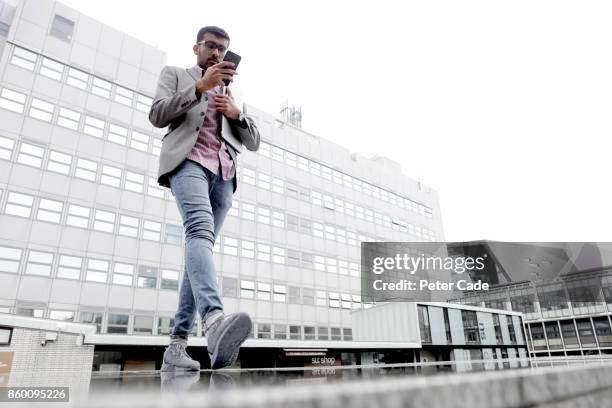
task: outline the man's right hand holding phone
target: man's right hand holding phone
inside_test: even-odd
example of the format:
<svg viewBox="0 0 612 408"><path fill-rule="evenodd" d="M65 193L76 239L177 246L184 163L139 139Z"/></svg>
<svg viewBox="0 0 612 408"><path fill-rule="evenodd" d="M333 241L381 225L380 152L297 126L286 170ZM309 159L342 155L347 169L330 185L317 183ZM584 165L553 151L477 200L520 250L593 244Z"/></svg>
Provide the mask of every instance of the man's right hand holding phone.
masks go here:
<svg viewBox="0 0 612 408"><path fill-rule="evenodd" d="M223 79L232 81L233 75L237 74L234 69L235 63L228 61L222 61L207 68L203 76L196 83L196 91L201 94L218 86L223 86L224 84Z"/></svg>

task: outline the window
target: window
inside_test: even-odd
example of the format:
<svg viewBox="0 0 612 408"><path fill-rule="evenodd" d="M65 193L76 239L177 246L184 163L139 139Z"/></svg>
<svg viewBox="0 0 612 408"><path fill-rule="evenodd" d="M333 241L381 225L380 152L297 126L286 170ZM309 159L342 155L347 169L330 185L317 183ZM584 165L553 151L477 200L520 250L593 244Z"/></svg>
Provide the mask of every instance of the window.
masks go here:
<svg viewBox="0 0 612 408"><path fill-rule="evenodd" d="M47 165L47 170L67 175L69 174L72 162L72 156L55 151L50 151L49 158Z"/></svg>
<svg viewBox="0 0 612 408"><path fill-rule="evenodd" d="M145 96L141 94L137 94L136 109L142 112L148 113L152 104L153 99L149 97Z"/></svg>
<svg viewBox="0 0 612 408"><path fill-rule="evenodd" d="M312 222L309 220L304 218L300 218L300 232L304 234L311 235L312 235Z"/></svg>
<svg viewBox="0 0 612 408"><path fill-rule="evenodd" d="M290 326L289 327L289 339L292 340L301 340L302 336L301 331L301 326L296 326L292 325Z"/></svg>
<svg viewBox="0 0 612 408"><path fill-rule="evenodd" d="M330 240L335 240L335 229L334 227L330 225L327 225L323 228L325 228L325 239Z"/></svg>
<svg viewBox="0 0 612 408"><path fill-rule="evenodd" d="M81 158L77 158L77 164L75 173L75 177L91 181L95 181L97 168L97 163Z"/></svg>
<svg viewBox="0 0 612 408"><path fill-rule="evenodd" d="M350 328L344 328L342 329L343 333L343 340L346 341L352 341L352 329Z"/></svg>
<svg viewBox="0 0 612 408"><path fill-rule="evenodd" d="M258 214L257 221L261 223L269 225L270 223L270 210L266 208L260 207L258 209Z"/></svg>
<svg viewBox="0 0 612 408"><path fill-rule="evenodd" d="M326 268L327 272L332 273L337 273L337 260L334 258L327 257L325 258L326 262Z"/></svg>
<svg viewBox="0 0 612 408"><path fill-rule="evenodd" d="M285 227L285 216L283 212L275 211L273 209L272 213L273 217L272 218L272 225L276 227L283 228Z"/></svg>
<svg viewBox="0 0 612 408"><path fill-rule="evenodd" d="M325 341L329 340L329 329L326 327L319 327L317 328L318 334L318 340L325 340Z"/></svg>
<svg viewBox="0 0 612 408"><path fill-rule="evenodd" d="M281 179L274 177L272 177L272 191L280 194L284 194L284 181Z"/></svg>
<svg viewBox="0 0 612 408"><path fill-rule="evenodd" d="M341 335L341 329L339 328L331 328L331 340L334 341L338 341L342 340Z"/></svg>
<svg viewBox="0 0 612 408"><path fill-rule="evenodd" d="M275 247L273 249L273 254L272 261L275 263L281 264L285 264L285 248Z"/></svg>
<svg viewBox="0 0 612 408"><path fill-rule="evenodd" d="M322 194L318 192L314 191L312 191L311 199L311 203L316 206L321 206L322 204Z"/></svg>
<svg viewBox="0 0 612 408"><path fill-rule="evenodd" d="M301 265L303 268L312 269L314 268L313 259L313 255L309 253L304 253L304 251L301 255Z"/></svg>
<svg viewBox="0 0 612 408"><path fill-rule="evenodd" d="M44 252L30 251L29 253L28 260L25 273L28 274L42 276L50 276L51 272L51 266L53 262L53 254Z"/></svg>
<svg viewBox="0 0 612 408"><path fill-rule="evenodd" d="M22 316L42 318L44 314L44 309L40 308L36 308L31 306L18 306L16 310L16 314Z"/></svg>
<svg viewBox="0 0 612 408"><path fill-rule="evenodd" d="M134 265L121 263L114 263L112 284L118 285L131 286L133 282L134 269Z"/></svg>
<svg viewBox="0 0 612 408"><path fill-rule="evenodd" d="M286 302L286 295L287 291L286 286L282 285L273 285L274 292L273 296L273 300L276 302Z"/></svg>
<svg viewBox="0 0 612 408"><path fill-rule="evenodd" d="M327 209L333 210L335 209L334 205L334 201L332 197L326 194L324 194L323 197L323 207Z"/></svg>
<svg viewBox="0 0 612 408"><path fill-rule="evenodd" d="M68 108L60 107L59 112L57 123L59 125L67 128L73 130L77 130L79 125L81 115L77 112Z"/></svg>
<svg viewBox="0 0 612 408"><path fill-rule="evenodd" d="M270 300L270 285L271 284L258 282L257 289L257 299L262 300Z"/></svg>
<svg viewBox="0 0 612 408"><path fill-rule="evenodd" d="M313 234L315 237L322 238L324 237L324 226L320 223L314 222L312 223L313 227Z"/></svg>
<svg viewBox="0 0 612 408"><path fill-rule="evenodd" d="M315 328L310 326L304 326L304 340L315 340Z"/></svg>
<svg viewBox="0 0 612 408"><path fill-rule="evenodd" d="M149 137L148 135L139 132L133 131L132 131L130 143L130 147L134 148L134 149L146 152L148 151Z"/></svg>
<svg viewBox="0 0 612 408"><path fill-rule="evenodd" d="M305 305L314 305L315 303L315 293L313 289L303 288L302 291L302 303ZM299 288L297 288L298 290L298 297L299 295Z"/></svg>
<svg viewBox="0 0 612 408"><path fill-rule="evenodd" d="M271 329L270 324L263 323L259 323L257 324L258 332L258 338L263 339L270 339L271 337Z"/></svg>
<svg viewBox="0 0 612 408"><path fill-rule="evenodd" d="M158 319L158 325L157 334L163 335L167 335L170 334L174 326L174 318L170 317L161 317L161 315Z"/></svg>
<svg viewBox="0 0 612 408"><path fill-rule="evenodd" d="M110 98L111 83L107 81L101 79L97 77L94 77L93 79L91 92L95 95L97 95L107 99Z"/></svg>
<svg viewBox="0 0 612 408"><path fill-rule="evenodd" d="M63 41L67 42L71 42L73 32L74 28L74 22L66 18L56 14L53 21L51 26L50 35L55 37Z"/></svg>
<svg viewBox="0 0 612 408"><path fill-rule="evenodd" d="M31 52L19 47L14 47L13 54L11 58L10 63L30 71L34 71L37 59L37 54Z"/></svg>
<svg viewBox="0 0 612 408"><path fill-rule="evenodd" d="M74 315L75 315L74 311L56 310L50 310L49 314L49 318L55 320L69 321L70 322L74 321Z"/></svg>
<svg viewBox="0 0 612 408"><path fill-rule="evenodd" d="M299 188L297 185L288 182L287 184L286 182L286 192L288 197L293 197L291 198L299 199Z"/></svg>
<svg viewBox="0 0 612 408"><path fill-rule="evenodd" d="M144 220L143 227L143 239L155 241L160 241L161 233L161 223L155 222L154 221Z"/></svg>
<svg viewBox="0 0 612 408"><path fill-rule="evenodd" d="M294 304L301 304L300 289L299 287L293 287L291 286L287 289L289 289L288 298L289 303Z"/></svg>
<svg viewBox="0 0 612 408"><path fill-rule="evenodd" d="M170 224L165 224L165 235L164 242L168 244L176 245L180 246L182 242L181 239L183 232L183 227L178 225Z"/></svg>
<svg viewBox="0 0 612 408"><path fill-rule="evenodd" d="M97 334L101 332L102 319L103 315L101 312L97 312L81 311L80 314L80 321L83 323L92 324L96 325L97 330Z"/></svg>
<svg viewBox="0 0 612 408"><path fill-rule="evenodd" d="M301 170L308 172L309 168L308 167L309 160L303 157L299 156L298 157L298 168Z"/></svg>
<svg viewBox="0 0 612 408"><path fill-rule="evenodd" d="M240 253L241 257L247 258L250 259L254 259L255 253L255 246L254 242L245 240L241 240L241 249Z"/></svg>
<svg viewBox="0 0 612 408"><path fill-rule="evenodd" d="M318 291L320 290L316 291L316 305L319 306L327 306L326 292L324 291Z"/></svg>
<svg viewBox="0 0 612 408"><path fill-rule="evenodd" d="M243 298L253 299L254 297L254 282L249 280L241 280L240 293L240 297Z"/></svg>
<svg viewBox="0 0 612 408"><path fill-rule="evenodd" d="M349 262L349 267L350 275L355 277L359 277L360 273L359 272L359 264L354 262Z"/></svg>
<svg viewBox="0 0 612 408"><path fill-rule="evenodd" d="M62 79L64 68L64 64L57 62L43 56L41 68L39 72L42 75L57 81L61 81Z"/></svg>
<svg viewBox="0 0 612 408"><path fill-rule="evenodd" d="M287 264L293 266L299 267L300 261L300 255L301 255L299 251L290 249L287 249Z"/></svg>
<svg viewBox="0 0 612 408"><path fill-rule="evenodd" d="M321 168L322 175L323 179L330 181L332 180L332 169L326 166L322 165Z"/></svg>
<svg viewBox="0 0 612 408"><path fill-rule="evenodd" d="M348 270L348 262L343 260L339 260L338 263L338 273L341 275L348 275L349 271Z"/></svg>
<svg viewBox="0 0 612 408"><path fill-rule="evenodd" d="M257 183L258 187L266 190L270 190L270 176L259 172L258 177L258 181Z"/></svg>
<svg viewBox="0 0 612 408"><path fill-rule="evenodd" d="M143 192L144 176L140 174L134 173L126 170L126 174L125 189L127 190L136 192L141 193Z"/></svg>
<svg viewBox="0 0 612 408"><path fill-rule="evenodd" d="M6 160L10 160L11 158L13 147L14 149L15 141L12 139L6 138L0 136L0 159Z"/></svg>
<svg viewBox="0 0 612 408"><path fill-rule="evenodd" d="M86 277L87 282L88 281L103 283L107 283L107 279L109 264L107 261L91 259L88 260Z"/></svg>
<svg viewBox="0 0 612 408"><path fill-rule="evenodd" d="M85 123L83 129L84 133L98 138L102 138L104 133L105 122L104 121L88 115L85 118Z"/></svg>
<svg viewBox="0 0 612 408"><path fill-rule="evenodd" d="M121 169L112 166L106 165L102 165L102 173L100 181L103 184L119 188L121 180L121 175L122 173Z"/></svg>
<svg viewBox="0 0 612 408"><path fill-rule="evenodd" d="M107 333L120 333L127 334L129 315L125 314L109 313L108 318Z"/></svg>
<svg viewBox="0 0 612 408"><path fill-rule="evenodd" d="M359 295L352 295L352 303L353 301L352 308L355 309L360 309L361 307L361 296Z"/></svg>
<svg viewBox="0 0 612 408"><path fill-rule="evenodd" d="M71 279L75 280L79 280L80 278L82 262L82 258L73 256L64 255L60 255L58 268L57 273L57 278Z"/></svg>
<svg viewBox="0 0 612 408"><path fill-rule="evenodd" d="M19 268L21 258L22 250L8 247L0 246L0 272L17 273Z"/></svg>
<svg viewBox="0 0 612 408"><path fill-rule="evenodd" d="M311 164L310 172L315 176L320 177L321 175L321 167L319 163L314 162L309 163Z"/></svg>
<svg viewBox="0 0 612 408"><path fill-rule="evenodd" d="M137 314L134 318L133 329L133 334L137 334L150 335L152 334L153 326L153 316L138 316Z"/></svg>
<svg viewBox="0 0 612 408"><path fill-rule="evenodd" d="M130 90L126 88L120 86L116 86L115 92L114 101L127 106L131 106L134 95L133 91Z"/></svg>
<svg viewBox="0 0 612 408"><path fill-rule="evenodd" d="M340 301L339 294L334 292L329 292L329 307L336 308L340 308Z"/></svg>
<svg viewBox="0 0 612 408"><path fill-rule="evenodd" d="M222 281L222 296L225 297L237 297L237 280L233 278L225 277L224 277Z"/></svg>
<svg viewBox="0 0 612 408"><path fill-rule="evenodd" d="M87 89L89 79L89 75L86 73L71 67L69 67L66 82L69 85L77 88L83 90Z"/></svg>
<svg viewBox="0 0 612 408"><path fill-rule="evenodd" d="M263 244L258 244L257 247L257 259L261 261L264 261L269 262L271 258L270 257L270 253L271 249L270 246Z"/></svg>
<svg viewBox="0 0 612 408"><path fill-rule="evenodd" d="M6 109L14 112L22 114L24 109L24 105L26 100L26 95L19 92L14 91L4 88L0 93L0 108Z"/></svg>
<svg viewBox="0 0 612 408"><path fill-rule="evenodd" d="M462 317L466 344L480 344L479 330L476 312L472 311L463 310L461 311ZM511 321L511 319L507 319Z"/></svg>
<svg viewBox="0 0 612 408"><path fill-rule="evenodd" d="M325 257L317 255L315 255L314 258L314 269L318 271L325 271Z"/></svg>
<svg viewBox="0 0 612 408"><path fill-rule="evenodd" d="M255 221L255 206L252 204L248 204L250 203L243 202L241 205L241 213L242 218L253 221Z"/></svg>
<svg viewBox="0 0 612 408"><path fill-rule="evenodd" d="M283 162L283 151L282 149L275 146L272 146L272 159L276 161Z"/></svg>
<svg viewBox="0 0 612 408"><path fill-rule="evenodd" d="M287 223L287 228L288 230L298 232L299 230L299 218L296 216L289 214L288 213L286 217Z"/></svg>
<svg viewBox="0 0 612 408"><path fill-rule="evenodd" d="M346 294L345 293L341 294L341 307L344 309L351 309L351 299L350 294Z"/></svg>
<svg viewBox="0 0 612 408"><path fill-rule="evenodd" d="M56 223L60 223L60 220L63 209L63 204L62 202L46 199L41 199L39 203L39 207L37 215L37 219L42 221L46 221Z"/></svg>
<svg viewBox="0 0 612 408"><path fill-rule="evenodd" d="M18 216L23 217L30 217L34 197L27 195L13 192L9 192L6 206L5 211L6 214Z"/></svg>
<svg viewBox="0 0 612 408"><path fill-rule="evenodd" d="M127 139L127 128L113 124L109 124L108 140L117 144L126 145Z"/></svg>
<svg viewBox="0 0 612 408"><path fill-rule="evenodd" d="M223 253L227 255L231 255L236 256L238 255L238 240L234 238L228 237L224 237L223 248Z"/></svg>
<svg viewBox="0 0 612 408"><path fill-rule="evenodd" d="M114 230L115 214L110 212L99 210L95 210L95 214L93 228L98 231L112 233Z"/></svg>
<svg viewBox="0 0 612 408"><path fill-rule="evenodd" d="M139 220L138 218L128 216L124 215L120 215L119 230L118 234L121 235L130 237L135 238L138 236Z"/></svg>
<svg viewBox="0 0 612 408"><path fill-rule="evenodd" d="M253 185L255 185L255 171L251 169L247 168L242 168L242 179L245 183Z"/></svg>
<svg viewBox="0 0 612 408"><path fill-rule="evenodd" d="M30 109L28 114L29 116L49 123L52 121L54 110L54 104L36 98L32 98Z"/></svg>
<svg viewBox="0 0 612 408"><path fill-rule="evenodd" d="M275 324L274 327L274 339L286 339L287 337L287 326L283 324Z"/></svg>
<svg viewBox="0 0 612 408"><path fill-rule="evenodd" d="M158 270L156 267L141 265L138 267L137 286L143 288L156 288L157 284L157 278Z"/></svg>
<svg viewBox="0 0 612 408"><path fill-rule="evenodd" d="M19 153L17 159L18 162L26 165L41 168L44 153L44 149L40 147L26 143L22 142L20 148Z"/></svg>
<svg viewBox="0 0 612 408"><path fill-rule="evenodd" d="M88 208L72 204L69 204L68 210L68 214L66 222L67 225L83 228L88 228L88 222L90 213L90 209Z"/></svg>
<svg viewBox="0 0 612 408"><path fill-rule="evenodd" d="M153 145L152 154L158 156L160 155L161 145L162 147L162 142L160 139L154 138L153 139Z"/></svg>

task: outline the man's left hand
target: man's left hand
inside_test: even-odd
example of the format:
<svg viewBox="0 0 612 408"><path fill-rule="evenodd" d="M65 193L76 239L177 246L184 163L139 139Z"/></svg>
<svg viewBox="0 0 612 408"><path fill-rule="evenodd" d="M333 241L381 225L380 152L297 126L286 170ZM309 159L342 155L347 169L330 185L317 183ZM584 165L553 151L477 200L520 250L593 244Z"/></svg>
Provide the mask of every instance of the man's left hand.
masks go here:
<svg viewBox="0 0 612 408"><path fill-rule="evenodd" d="M222 112L225 116L231 119L237 120L241 112L234 100L231 92L228 87L226 89L227 95L215 94L213 96L217 112Z"/></svg>

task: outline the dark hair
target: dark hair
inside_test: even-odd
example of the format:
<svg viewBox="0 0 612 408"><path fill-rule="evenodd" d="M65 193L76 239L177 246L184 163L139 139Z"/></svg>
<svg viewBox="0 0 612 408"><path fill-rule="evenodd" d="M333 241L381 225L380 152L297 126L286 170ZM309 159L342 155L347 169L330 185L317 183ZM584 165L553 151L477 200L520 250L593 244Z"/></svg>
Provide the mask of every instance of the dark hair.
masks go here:
<svg viewBox="0 0 612 408"><path fill-rule="evenodd" d="M205 26L200 29L197 34L196 43L199 43L203 38L206 32L207 33L211 33L218 37L225 38L228 42L230 41L230 37L229 36L225 30L219 27L215 26Z"/></svg>

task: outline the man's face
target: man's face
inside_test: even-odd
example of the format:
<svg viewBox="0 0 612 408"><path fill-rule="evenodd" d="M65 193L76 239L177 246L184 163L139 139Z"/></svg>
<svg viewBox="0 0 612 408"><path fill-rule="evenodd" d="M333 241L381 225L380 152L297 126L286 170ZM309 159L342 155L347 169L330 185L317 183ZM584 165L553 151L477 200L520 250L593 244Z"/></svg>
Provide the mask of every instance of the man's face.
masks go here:
<svg viewBox="0 0 612 408"><path fill-rule="evenodd" d="M195 55L197 55L197 63L202 69L206 69L222 60L229 45L229 41L225 38L219 37L211 33L205 33L202 40L197 44L194 45L193 50Z"/></svg>

